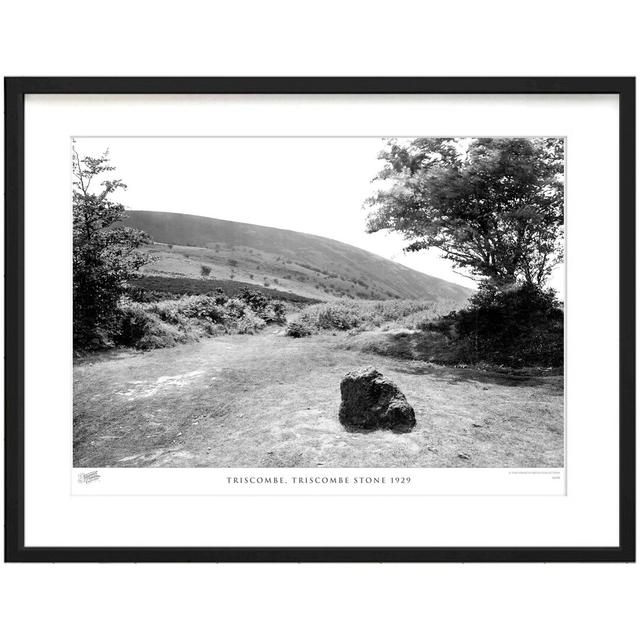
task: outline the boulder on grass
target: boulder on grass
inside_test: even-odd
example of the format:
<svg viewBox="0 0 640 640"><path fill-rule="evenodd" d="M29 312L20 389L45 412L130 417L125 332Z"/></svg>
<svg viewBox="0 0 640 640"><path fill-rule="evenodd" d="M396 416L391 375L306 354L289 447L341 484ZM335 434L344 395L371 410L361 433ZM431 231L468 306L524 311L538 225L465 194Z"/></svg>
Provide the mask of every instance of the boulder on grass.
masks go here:
<svg viewBox="0 0 640 640"><path fill-rule="evenodd" d="M339 411L339 419L342 425L349 430L363 430L388 429L397 432L407 432L412 430L416 425L415 412L395 383L385 377L373 367L366 367L347 373L340 383L341 397L341 403Z"/></svg>

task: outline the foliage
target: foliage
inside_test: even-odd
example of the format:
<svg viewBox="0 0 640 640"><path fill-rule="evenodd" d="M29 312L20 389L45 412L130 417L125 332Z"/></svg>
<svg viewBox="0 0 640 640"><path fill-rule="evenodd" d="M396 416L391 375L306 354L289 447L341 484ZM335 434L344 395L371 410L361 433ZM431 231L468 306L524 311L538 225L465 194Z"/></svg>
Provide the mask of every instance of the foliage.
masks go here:
<svg viewBox="0 0 640 640"><path fill-rule="evenodd" d="M157 315L151 312L149 308L142 304L133 302L122 306L120 316L119 331L117 335L117 343L124 346L130 346L144 350L168 347L188 341L189 337L184 328L163 320Z"/></svg>
<svg viewBox="0 0 640 640"><path fill-rule="evenodd" d="M127 188L120 179L102 180L96 191L96 183L106 173L113 171L106 152L101 157L80 157L74 147L73 155L73 315L74 347L79 348L93 348L108 346L105 336L112 334L118 321L118 301L127 289L127 283L136 277L140 267L148 261L148 257L137 249L150 240L144 232L119 225L126 217L123 205L110 200L116 190Z"/></svg>
<svg viewBox="0 0 640 640"><path fill-rule="evenodd" d="M298 322L310 328L314 332L325 330L334 331L358 331L382 327L388 327L396 323L407 328L414 328L415 322L426 322L427 319L432 320L443 313L449 313L453 308L449 305L438 304L431 301L398 300L372 301L350 301L345 301L321 303L306 307L300 314Z"/></svg>
<svg viewBox="0 0 640 640"><path fill-rule="evenodd" d="M346 330L354 328L360 324L362 320L362 316L357 308L351 305L331 304L327 304L322 306L318 311L316 321L316 325L319 329L338 330Z"/></svg>
<svg viewBox="0 0 640 640"><path fill-rule="evenodd" d="M555 138L475 138L466 146L465 139L447 138L416 138L407 143L390 142L380 155L386 165L376 178L384 182L384 188L366 202L370 209L367 224L368 232L390 229L399 231L409 243L405 250L414 251L436 247L458 267L462 267L480 280L488 280L499 286L519 281L543 286L553 267L562 259L564 184L563 186L564 140Z"/></svg>
<svg viewBox="0 0 640 640"><path fill-rule="evenodd" d="M239 298L231 298L225 303L224 307L227 314L229 318L239 319L244 315L246 310L251 309L244 301Z"/></svg>
<svg viewBox="0 0 640 640"><path fill-rule="evenodd" d="M311 328L306 324L299 322L292 322L287 325L286 334L287 336L295 338L300 338L310 336L313 332Z"/></svg>
<svg viewBox="0 0 640 640"><path fill-rule="evenodd" d="M166 301L155 306L158 307L165 307L174 306L177 314L189 319L203 320L215 324L224 324L229 314L226 309L226 301L223 302L221 298L217 298L209 296L202 295L200 296L188 296L176 301Z"/></svg>
<svg viewBox="0 0 640 640"><path fill-rule="evenodd" d="M267 323L284 324L286 321L286 306L284 302L275 300L270 302L263 312L261 316Z"/></svg>
<svg viewBox="0 0 640 640"><path fill-rule="evenodd" d="M115 336L115 342L120 345L143 349L163 348L181 343L196 341L203 337L223 333L256 333L265 327L267 321L255 313L243 300L236 298L228 298L223 295L212 295L186 296L180 298L144 303L123 299L119 305L120 319Z"/></svg>
<svg viewBox="0 0 640 640"><path fill-rule="evenodd" d="M217 287L213 293L214 294L208 294L206 295L212 295L218 305L224 304L229 300L229 296L222 287Z"/></svg>
<svg viewBox="0 0 640 640"><path fill-rule="evenodd" d="M205 265L201 265L200 269L202 278L208 278L211 273L212 269L210 266Z"/></svg>
<svg viewBox="0 0 640 640"><path fill-rule="evenodd" d="M283 324L286 320L286 309L284 303L280 301L268 299L265 294L259 291L245 287L241 291L238 297L248 305L254 313L268 323L272 323Z"/></svg>
<svg viewBox="0 0 640 640"><path fill-rule="evenodd" d="M239 292L238 298L244 301L251 309L257 313L261 312L268 306L268 299L264 294L256 290L245 287Z"/></svg>
<svg viewBox="0 0 640 640"><path fill-rule="evenodd" d="M501 290L490 286L483 286L471 300L468 308L453 313L430 327L449 335L460 360L472 363L484 362L515 367L531 366L552 367L562 366L564 349L563 334L564 315L562 306L552 290L544 290L536 285L526 284Z"/></svg>
<svg viewBox="0 0 640 640"><path fill-rule="evenodd" d="M252 334L256 333L265 327L266 323L262 318L249 309L247 309L240 318L237 319L235 327L238 334Z"/></svg>

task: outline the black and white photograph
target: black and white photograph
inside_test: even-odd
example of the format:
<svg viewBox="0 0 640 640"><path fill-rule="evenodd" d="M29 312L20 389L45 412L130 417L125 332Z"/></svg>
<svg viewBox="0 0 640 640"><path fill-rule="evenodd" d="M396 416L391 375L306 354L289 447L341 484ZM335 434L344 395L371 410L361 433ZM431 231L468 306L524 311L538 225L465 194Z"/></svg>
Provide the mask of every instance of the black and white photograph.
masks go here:
<svg viewBox="0 0 640 640"><path fill-rule="evenodd" d="M562 469L565 465L564 391L565 217L565 139L561 137L382 136L372 137L75 137L70 141L69 174L73 222L73 467L81 469L166 467L328 469L353 468L431 468Z"/></svg>
<svg viewBox="0 0 640 640"><path fill-rule="evenodd" d="M2 623L7 639L85 640L198 638L304 640L340 639L533 640L625 638L638 626L637 507L637 130L638 20L630 2L520 4L505 2L300 2L52 3L25 1L3 5L4 145L4 401Z"/></svg>
<svg viewBox="0 0 640 640"><path fill-rule="evenodd" d="M14 561L185 562L626 562L635 558L634 530L634 79L625 78L46 78L15 78L7 83L7 347L7 548Z"/></svg>

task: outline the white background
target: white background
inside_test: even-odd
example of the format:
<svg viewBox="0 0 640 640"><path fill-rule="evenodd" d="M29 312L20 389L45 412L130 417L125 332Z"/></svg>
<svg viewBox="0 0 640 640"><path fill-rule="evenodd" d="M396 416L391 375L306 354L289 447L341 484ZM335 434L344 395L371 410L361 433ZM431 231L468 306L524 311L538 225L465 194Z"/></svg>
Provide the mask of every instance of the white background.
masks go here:
<svg viewBox="0 0 640 640"><path fill-rule="evenodd" d="M618 542L618 442L616 429L602 430L617 423L617 279L618 99L612 95L408 96L68 96L28 95L25 112L25 448L25 542L27 546L161 546L615 546ZM372 135L395 127L402 134L442 135L457 129L464 135L567 136L567 349L566 386L568 495L549 496L549 478L540 477L527 500L512 497L519 476L504 478L504 491L489 486L490 470L474 469L467 474L478 477L478 497L458 470L413 470L420 496L371 495L338 499L306 498L307 488L286 499L274 496L232 498L219 496L227 491L217 483L225 474L217 469L168 471L162 476L149 469L133 470L129 498L94 497L83 499L69 494L71 439L71 217L59 214L70 209L69 158L72 135L256 135ZM175 477L181 495L200 494L205 481L214 495L187 498L173 497L174 490L147 498L149 478ZM435 483L450 475L455 476L459 494L450 499L431 494ZM121 493L117 482L130 474L120 469L103 473L106 493ZM600 165L594 182L593 139L607 162ZM601 308L611 310L606 318L593 311L594 289ZM56 310L47 316L47 330L42 331L42 307ZM456 493L450 480L440 494ZM48 172L39 169L44 156L48 161ZM44 262L48 285L42 288ZM607 376L593 375L594 366Z"/></svg>
<svg viewBox="0 0 640 640"><path fill-rule="evenodd" d="M563 3L547 1L526 5L503 2L428 3L424 2L326 2L306 7L299 2L178 3L13 3L1 13L0 58L4 75L547 75L634 75L638 73L637 23L629 2ZM337 566L63 566L12 566L0 568L2 623L11 638L267 637L472 638L570 638L631 637L638 626L636 609L640 572L637 566L573 565Z"/></svg>

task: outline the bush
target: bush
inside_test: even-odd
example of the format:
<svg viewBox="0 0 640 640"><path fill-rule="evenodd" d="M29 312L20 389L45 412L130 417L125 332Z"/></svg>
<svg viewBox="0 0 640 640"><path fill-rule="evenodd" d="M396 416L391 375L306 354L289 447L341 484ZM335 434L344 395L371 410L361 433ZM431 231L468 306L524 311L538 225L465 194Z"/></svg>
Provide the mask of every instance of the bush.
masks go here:
<svg viewBox="0 0 640 640"><path fill-rule="evenodd" d="M116 340L118 344L144 350L167 347L188 341L187 333L162 320L142 304L133 302L121 307L119 330Z"/></svg>
<svg viewBox="0 0 640 640"><path fill-rule="evenodd" d="M272 322L278 324L284 324L286 321L286 306L284 302L276 300L271 301L266 310L267 316L265 319L268 322Z"/></svg>
<svg viewBox="0 0 640 640"><path fill-rule="evenodd" d="M285 317L286 308L283 302L270 299L260 292L249 288L243 288L238 297L258 316L267 323L276 323L281 324L285 322L286 316Z"/></svg>
<svg viewBox="0 0 640 640"><path fill-rule="evenodd" d="M225 312L230 319L236 320L242 317L249 311L250 311L250 307L242 300L238 298L230 298L224 305Z"/></svg>
<svg viewBox="0 0 640 640"><path fill-rule="evenodd" d="M223 302L224 298L222 295L220 298L203 295L198 296L191 296L183 298L178 301L178 306L184 315L188 318L195 318L208 321L215 324L224 324L227 318L227 301Z"/></svg>
<svg viewBox="0 0 640 640"><path fill-rule="evenodd" d="M306 307L299 317L302 322L317 330L343 331L372 329L390 323L400 327L414 329L419 322L423 326L427 320L432 320L442 313L449 313L453 307L449 305L438 305L430 301L397 300L377 301L343 301L317 304Z"/></svg>
<svg viewBox="0 0 640 640"><path fill-rule="evenodd" d="M200 270L201 272L201 276L205 278L209 276L211 273L211 267L206 265L201 265Z"/></svg>
<svg viewBox="0 0 640 640"><path fill-rule="evenodd" d="M157 315L162 321L177 324L182 324L186 321L186 317L184 314L179 300L164 300L144 305L144 309L149 313Z"/></svg>
<svg viewBox="0 0 640 640"><path fill-rule="evenodd" d="M295 338L299 338L306 337L312 335L312 330L308 325L298 322L292 322L287 326L286 333L287 336Z"/></svg>
<svg viewBox="0 0 640 640"><path fill-rule="evenodd" d="M221 305L225 304L228 301L229 297L222 288L218 287L212 294L205 294L212 296L215 300L216 304Z"/></svg>
<svg viewBox="0 0 640 640"><path fill-rule="evenodd" d="M318 313L316 323L318 328L332 330L332 329L341 330L346 330L357 327L362 321L362 315L358 309L342 304L326 304Z"/></svg>
<svg viewBox="0 0 640 640"><path fill-rule="evenodd" d="M265 327L267 319L254 311L244 300L237 298L228 298L221 291L213 295L184 296L180 298L149 302L139 302L125 299L119 305L119 321L115 337L115 344L142 349L150 349L167 347L182 343L196 341L202 337L227 333L254 334ZM263 312L274 321L284 318L284 304L276 301L267 301Z"/></svg>
<svg viewBox="0 0 640 640"><path fill-rule="evenodd" d="M246 309L242 317L239 318L236 323L236 327L237 333L244 334L253 334L264 328L267 323L250 309Z"/></svg>
<svg viewBox="0 0 640 640"><path fill-rule="evenodd" d="M245 287L239 292L238 298L242 300L256 313L260 313L268 306L268 300L266 296L258 291Z"/></svg>
<svg viewBox="0 0 640 640"><path fill-rule="evenodd" d="M457 351L460 360L471 363L485 362L515 367L531 366L554 367L562 366L564 351L564 315L562 306L552 290L544 290L534 285L524 285L504 290L484 285L471 299L469 307L449 315L430 327L448 335Z"/></svg>

